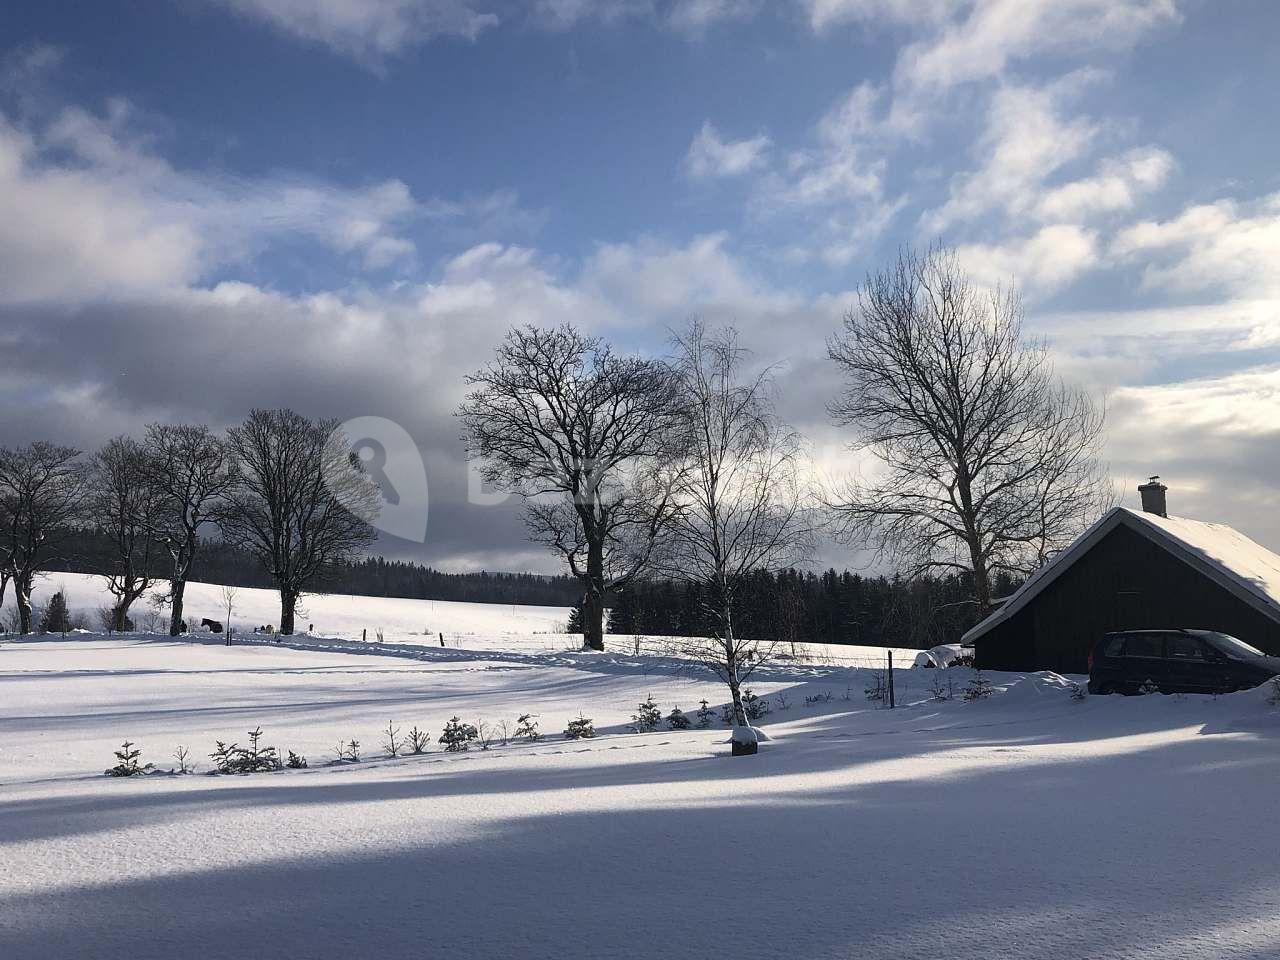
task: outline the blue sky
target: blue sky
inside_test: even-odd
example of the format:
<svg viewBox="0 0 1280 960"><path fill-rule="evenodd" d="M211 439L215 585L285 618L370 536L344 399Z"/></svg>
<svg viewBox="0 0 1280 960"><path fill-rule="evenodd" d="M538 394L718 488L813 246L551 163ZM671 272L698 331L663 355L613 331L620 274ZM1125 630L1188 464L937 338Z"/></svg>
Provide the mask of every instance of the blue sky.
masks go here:
<svg viewBox="0 0 1280 960"><path fill-rule="evenodd" d="M1018 283L1032 330L1048 339L1063 375L1109 397L1112 471L1128 491L1147 472L1168 477L1174 511L1231 522L1280 548L1280 121L1280 8L1262 0L528 0L211 0L75 3L54 1L0 9L0 329L6 417L0 442L43 436L89 446L158 418L234 422L249 406L283 404L342 419L373 414L401 422L425 452L433 511L427 545L388 541L387 550L453 566L534 567L547 561L522 543L517 508L469 505L453 417L462 373L480 364L509 323L573 321L639 350L660 350L667 328L692 314L737 322L761 359L780 360L783 409L810 438L824 477L859 468L823 410L837 383L822 351L861 277L905 244L952 243L980 283Z"/></svg>

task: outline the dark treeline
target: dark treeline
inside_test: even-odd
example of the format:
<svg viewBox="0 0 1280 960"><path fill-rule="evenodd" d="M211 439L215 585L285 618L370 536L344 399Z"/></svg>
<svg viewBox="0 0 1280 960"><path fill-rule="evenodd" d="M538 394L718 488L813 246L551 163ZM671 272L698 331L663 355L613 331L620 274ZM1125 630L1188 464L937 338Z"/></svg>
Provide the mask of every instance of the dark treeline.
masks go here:
<svg viewBox="0 0 1280 960"><path fill-rule="evenodd" d="M410 561L389 560L379 556L330 563L313 589L318 592L405 598L530 605L567 606L577 602L581 595L580 584L571 577L516 573L473 572L452 574ZM192 571L193 580L244 587L274 587L272 578L250 551L216 540L202 540ZM111 570L114 549L110 537L100 529L70 530L61 535L56 555L49 561L49 571L105 574ZM167 563L158 556L152 559L150 573L160 579L165 575Z"/></svg>
<svg viewBox="0 0 1280 960"><path fill-rule="evenodd" d="M871 577L830 569L820 574L789 569L776 573L755 571L733 605L735 632L747 637L788 642L820 642L925 648L942 643L957 642L962 634L980 619L970 579L967 575L923 576L914 579ZM715 629L715 619L698 583L637 582L615 598L608 626L612 634L704 636ZM1010 593L1017 584L1002 574L995 584L1000 595Z"/></svg>

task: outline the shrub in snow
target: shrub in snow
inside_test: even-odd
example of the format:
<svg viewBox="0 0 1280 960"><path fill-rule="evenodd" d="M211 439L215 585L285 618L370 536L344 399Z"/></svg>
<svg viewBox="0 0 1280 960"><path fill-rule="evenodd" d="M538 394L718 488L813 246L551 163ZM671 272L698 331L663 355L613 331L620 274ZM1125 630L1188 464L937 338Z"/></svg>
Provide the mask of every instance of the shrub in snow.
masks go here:
<svg viewBox="0 0 1280 960"><path fill-rule="evenodd" d="M482 750L486 751L490 749L496 735L496 728L491 724L485 721L481 720L475 724L474 728L476 731L476 739Z"/></svg>
<svg viewBox="0 0 1280 960"><path fill-rule="evenodd" d="M827 692L813 695L807 695L805 698L806 705L814 705L831 702L833 698L832 692L828 691Z"/></svg>
<svg viewBox="0 0 1280 960"><path fill-rule="evenodd" d="M125 741L120 750L113 751L118 763L104 772L107 776L120 777L128 777L142 774L152 770L152 764L148 763L143 765L138 764L141 752L133 742Z"/></svg>
<svg viewBox="0 0 1280 960"><path fill-rule="evenodd" d="M1141 695L1147 695L1158 694L1160 691L1159 686L1150 678L1146 678L1138 688L1137 692Z"/></svg>
<svg viewBox="0 0 1280 960"><path fill-rule="evenodd" d="M420 755L428 751L431 739L430 734L422 730L415 725L411 728L405 745L409 753L416 755Z"/></svg>
<svg viewBox="0 0 1280 960"><path fill-rule="evenodd" d="M662 718L660 710L650 694L645 701L637 705L637 713L632 715L632 729L638 733L652 732L656 730Z"/></svg>
<svg viewBox="0 0 1280 960"><path fill-rule="evenodd" d="M388 756L392 758L396 758L404 746L404 740L400 735L400 728L394 725L389 721L386 728L383 732L383 740L382 745Z"/></svg>
<svg viewBox="0 0 1280 960"><path fill-rule="evenodd" d="M790 708L790 702L783 692L779 691L775 696L775 701L779 710L784 711Z"/></svg>
<svg viewBox="0 0 1280 960"><path fill-rule="evenodd" d="M970 681L963 694L963 699L969 702L987 698L993 693L992 685L979 670Z"/></svg>
<svg viewBox="0 0 1280 960"><path fill-rule="evenodd" d="M1087 692L1086 688L1075 682L1071 682L1069 689L1070 700L1078 702L1085 700L1087 696Z"/></svg>
<svg viewBox="0 0 1280 960"><path fill-rule="evenodd" d="M175 772L181 775L192 774L195 770L195 766L189 762L190 756L188 748L184 746L178 746L174 753L174 759L178 762L178 766Z"/></svg>
<svg viewBox="0 0 1280 960"><path fill-rule="evenodd" d="M696 713L697 726L700 728L706 728L710 726L714 718L714 711L710 708L707 699L700 700L700 708Z"/></svg>
<svg viewBox="0 0 1280 960"><path fill-rule="evenodd" d="M583 717L580 713L579 718L570 721L564 732L564 738L574 740L588 738L593 738L595 735L592 719Z"/></svg>
<svg viewBox="0 0 1280 960"><path fill-rule="evenodd" d="M525 714L518 717L516 726L512 735L512 739L521 739L533 742L539 740L541 735L538 729L538 721L536 715Z"/></svg>
<svg viewBox="0 0 1280 960"><path fill-rule="evenodd" d="M953 695L953 690L950 677L946 678L948 682L944 683L940 672L936 671L930 676L930 681L928 689L931 699L938 701L945 701L951 699Z"/></svg>
<svg viewBox="0 0 1280 960"><path fill-rule="evenodd" d="M216 772L224 774L244 774L275 771L281 769L282 763L274 746L260 746L262 732L260 726L249 733L250 745L247 749L234 743L228 745L216 740L216 750L208 756L214 761Z"/></svg>
<svg viewBox="0 0 1280 960"><path fill-rule="evenodd" d="M887 699L887 677L883 671L873 671L870 681L864 689L865 698L868 701L878 702Z"/></svg>
<svg viewBox="0 0 1280 960"><path fill-rule="evenodd" d="M975 666L974 654L960 654L953 658L947 665L949 667L967 667L971 668Z"/></svg>
<svg viewBox="0 0 1280 960"><path fill-rule="evenodd" d="M459 718L455 716L448 721L439 739L445 750L449 752L460 752L468 750L471 742L475 741L479 735L475 726L461 722Z"/></svg>
<svg viewBox="0 0 1280 960"><path fill-rule="evenodd" d="M757 720L762 718L770 712L770 706L769 701L754 694L748 687L743 693L742 700L744 710L749 720Z"/></svg>
<svg viewBox="0 0 1280 960"><path fill-rule="evenodd" d="M689 729L690 725L690 721L687 715L683 713L679 707L675 706L667 717L666 722L668 729L673 730L682 730Z"/></svg>
<svg viewBox="0 0 1280 960"><path fill-rule="evenodd" d="M360 761L360 742L354 739L348 742L340 740L334 750L336 758L334 763L354 763Z"/></svg>
<svg viewBox="0 0 1280 960"><path fill-rule="evenodd" d="M720 720L723 725L730 727L734 726L735 720L733 708L731 703L727 703L721 706Z"/></svg>
<svg viewBox="0 0 1280 960"><path fill-rule="evenodd" d="M291 769L300 769L307 768L308 764L306 758L298 754L291 750L288 750L288 754L286 766Z"/></svg>

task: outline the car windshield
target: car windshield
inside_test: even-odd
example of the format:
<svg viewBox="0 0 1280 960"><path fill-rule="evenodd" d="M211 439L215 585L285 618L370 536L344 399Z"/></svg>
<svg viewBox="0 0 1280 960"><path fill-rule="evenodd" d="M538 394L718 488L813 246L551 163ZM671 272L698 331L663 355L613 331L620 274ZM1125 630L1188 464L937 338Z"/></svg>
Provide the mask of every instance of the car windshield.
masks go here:
<svg viewBox="0 0 1280 960"><path fill-rule="evenodd" d="M1220 633L1208 633L1208 637L1212 638L1214 645L1229 655L1257 657L1266 656L1261 651L1246 643L1232 636Z"/></svg>

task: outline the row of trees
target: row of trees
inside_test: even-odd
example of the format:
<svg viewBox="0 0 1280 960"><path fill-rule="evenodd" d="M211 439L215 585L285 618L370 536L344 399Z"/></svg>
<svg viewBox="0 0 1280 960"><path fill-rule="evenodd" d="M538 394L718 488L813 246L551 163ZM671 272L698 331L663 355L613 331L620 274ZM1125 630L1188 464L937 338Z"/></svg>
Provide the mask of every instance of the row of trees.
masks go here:
<svg viewBox="0 0 1280 960"><path fill-rule="evenodd" d="M53 564L67 529L90 525L105 534L112 544L106 571L114 629L126 629L131 606L157 583L157 555L165 562L172 636L182 630L184 593L206 526L216 526L226 540L243 546L268 573L281 596L280 633L292 634L298 597L332 562L347 557L374 539L369 521L381 504L377 487L366 479L336 432L338 421L308 419L289 410L253 410L243 423L220 435L201 425L149 425L143 439L115 437L88 458L74 448L41 442L0 451L0 604L12 585L21 633L32 630L31 592L36 576Z"/></svg>
<svg viewBox="0 0 1280 960"><path fill-rule="evenodd" d="M744 637L760 641L774 640L785 646L814 642L917 648L922 649L955 640L978 621L971 578L959 573L905 577L868 576L829 569L820 573L787 568L779 571L757 570L746 576L734 610L735 630ZM614 598L608 617L609 633L617 635L704 637L715 629L700 583L653 578L636 582ZM996 595L1005 595L1017 587L1016 579L1003 573L996 575Z"/></svg>
<svg viewBox="0 0 1280 960"><path fill-rule="evenodd" d="M868 277L827 352L845 375L844 391L831 403L831 414L872 462L870 479L852 478L831 495L812 490L800 440L775 412L771 369L753 365L732 328L711 331L697 320L673 338L667 358L628 357L570 327L513 329L489 364L469 377L471 391L458 411L470 452L481 462L487 480L526 497L529 534L556 552L583 586L581 621L588 646L602 650L604 597L654 575L687 585L702 607L709 640L692 640L678 650L702 662L728 683L737 720L743 722L740 685L761 661L759 648L734 622L739 596L759 573L783 569L810 557L819 526L829 524L849 541L869 544L914 575L951 571L964 577L975 617L989 612L997 577L1023 575L1072 538L1109 498L1109 484L1099 457L1104 410L1055 376L1043 346L1023 335L1021 303L1015 293L985 292L967 280L953 252L935 247L921 253L906 250L888 269Z"/></svg>

